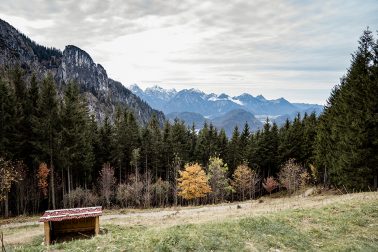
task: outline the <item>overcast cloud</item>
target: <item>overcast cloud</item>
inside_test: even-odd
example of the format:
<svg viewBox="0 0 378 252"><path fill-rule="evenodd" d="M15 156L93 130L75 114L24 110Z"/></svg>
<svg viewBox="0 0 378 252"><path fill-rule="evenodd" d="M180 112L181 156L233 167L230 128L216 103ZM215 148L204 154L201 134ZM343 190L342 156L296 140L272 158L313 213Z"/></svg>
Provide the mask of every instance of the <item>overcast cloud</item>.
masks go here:
<svg viewBox="0 0 378 252"><path fill-rule="evenodd" d="M332 87L337 84L349 65L352 52L357 48L357 40L367 26L374 31L378 29L378 0L352 1L297 1L293 0L269 1L225 1L199 1L137 0L133 1L107 0L78 1L74 0L2 0L0 4L0 17L39 43L44 45L56 47L63 50L65 45L73 44L88 52L96 62L103 65L111 78L121 81L125 85L136 83L143 87L151 86L156 84L166 88L198 88L207 92L224 93L235 95L247 92L253 95L262 94L268 98L284 97L291 101L300 102L311 102L324 104Z"/></svg>

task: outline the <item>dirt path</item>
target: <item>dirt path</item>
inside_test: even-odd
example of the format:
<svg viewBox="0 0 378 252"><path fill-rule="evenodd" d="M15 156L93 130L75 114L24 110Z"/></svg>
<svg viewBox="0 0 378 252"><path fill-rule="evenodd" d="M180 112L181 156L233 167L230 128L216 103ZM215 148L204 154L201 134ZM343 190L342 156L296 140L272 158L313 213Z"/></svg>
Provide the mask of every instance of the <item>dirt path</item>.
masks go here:
<svg viewBox="0 0 378 252"><path fill-rule="evenodd" d="M298 209L319 208L333 203L346 202L353 200L373 199L378 201L378 192L372 192L370 193L362 193L339 195L322 195L306 197L298 196L287 198L271 198L267 197L257 200L236 203L213 205L198 207L189 207L167 208L159 211L153 210L137 210L135 212L124 214L112 214L101 216L100 220L101 224L111 224L123 226L131 226L140 225L152 228L162 228L182 224L191 224L221 221L260 215L291 209ZM33 238L43 234L42 224L37 221L7 224L0 227L4 234L4 240L9 244L30 242Z"/></svg>
<svg viewBox="0 0 378 252"><path fill-rule="evenodd" d="M123 215L119 214L115 215L103 216L101 220L105 224L114 224L124 226L128 226L141 225L149 227L164 227L182 224L193 224L207 222L223 221L226 219L234 219L261 215L291 209L298 209L319 208L331 204L341 202L346 202L350 200L376 199L378 203L378 192L373 193L366 193L339 195L316 196L304 197L299 196L288 198L276 198L278 199L263 198L261 203L256 200L229 204L211 205L194 208L182 208L162 210L163 211L134 213Z"/></svg>

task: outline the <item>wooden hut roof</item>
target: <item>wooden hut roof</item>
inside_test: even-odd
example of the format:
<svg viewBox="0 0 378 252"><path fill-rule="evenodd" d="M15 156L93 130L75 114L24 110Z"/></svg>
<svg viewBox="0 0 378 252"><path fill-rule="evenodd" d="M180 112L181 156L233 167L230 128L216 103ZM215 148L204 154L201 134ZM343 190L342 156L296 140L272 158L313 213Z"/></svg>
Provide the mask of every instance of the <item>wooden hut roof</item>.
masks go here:
<svg viewBox="0 0 378 252"><path fill-rule="evenodd" d="M39 221L41 222L56 221L60 221L74 219L78 219L92 217L101 216L102 214L102 207L100 206L95 206L97 207L76 208L65 209L51 210L46 211Z"/></svg>

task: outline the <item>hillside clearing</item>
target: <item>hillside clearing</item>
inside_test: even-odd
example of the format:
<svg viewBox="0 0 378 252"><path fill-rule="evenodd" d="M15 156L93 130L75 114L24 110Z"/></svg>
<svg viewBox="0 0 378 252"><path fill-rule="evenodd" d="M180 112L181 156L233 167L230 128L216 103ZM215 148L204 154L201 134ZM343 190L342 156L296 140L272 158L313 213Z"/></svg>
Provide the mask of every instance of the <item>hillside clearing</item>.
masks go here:
<svg viewBox="0 0 378 252"><path fill-rule="evenodd" d="M264 198L262 204L257 201L249 201L237 204L222 204L213 206L170 208L157 211L132 211L131 213L121 214L124 210L120 210L118 214L105 215L101 219L101 226L107 230L105 234L86 240L78 240L52 245L52 249L75 251L116 251L145 250L149 251L192 250L231 250L238 251L243 250L250 251L276 249L285 251L296 250L355 250L378 251L378 192L339 195L324 195L307 197L275 198ZM12 224L1 226L4 234L6 245L17 251L40 251L46 248L42 245L42 226L32 222L22 224Z"/></svg>

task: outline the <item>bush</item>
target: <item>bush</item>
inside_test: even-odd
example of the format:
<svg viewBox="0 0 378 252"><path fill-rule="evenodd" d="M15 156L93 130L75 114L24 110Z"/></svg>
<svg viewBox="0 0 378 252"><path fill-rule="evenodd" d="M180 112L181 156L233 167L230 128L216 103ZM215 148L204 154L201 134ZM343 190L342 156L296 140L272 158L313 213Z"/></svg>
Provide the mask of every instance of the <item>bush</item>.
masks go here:
<svg viewBox="0 0 378 252"><path fill-rule="evenodd" d="M142 204L143 190L144 186L142 181L137 181L137 177L135 175L131 175L127 184L119 184L116 190L116 199L119 203L121 207L135 206L139 206Z"/></svg>
<svg viewBox="0 0 378 252"><path fill-rule="evenodd" d="M272 177L269 177L265 179L264 180L262 184L265 190L266 190L270 195L272 191L278 187L279 183Z"/></svg>
<svg viewBox="0 0 378 252"><path fill-rule="evenodd" d="M282 166L278 175L280 184L285 188L286 188L289 193L290 194L294 192L300 188L301 186L303 187L307 184L310 177L308 173L305 170L300 164L296 163L294 159L290 159Z"/></svg>
<svg viewBox="0 0 378 252"><path fill-rule="evenodd" d="M99 181L100 190L100 194L102 197L103 203L107 205L107 207L110 207L110 204L112 199L114 195L115 180L114 173L114 168L109 165L111 164L107 163L105 164L104 164L100 172Z"/></svg>
<svg viewBox="0 0 378 252"><path fill-rule="evenodd" d="M152 190L155 196L156 205L160 207L164 205L168 200L170 188L170 183L159 178L152 186Z"/></svg>
<svg viewBox="0 0 378 252"><path fill-rule="evenodd" d="M74 190L72 190L69 194L65 194L63 198L63 204L65 208L78 207L88 207L95 206L100 203L99 202L99 197L95 194L89 190L78 187Z"/></svg>

